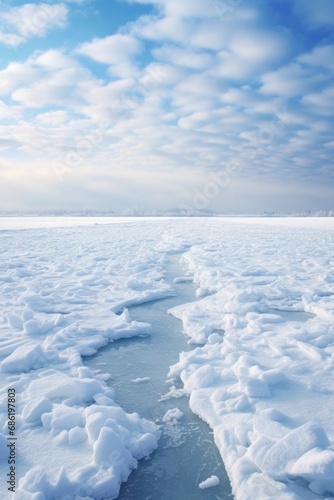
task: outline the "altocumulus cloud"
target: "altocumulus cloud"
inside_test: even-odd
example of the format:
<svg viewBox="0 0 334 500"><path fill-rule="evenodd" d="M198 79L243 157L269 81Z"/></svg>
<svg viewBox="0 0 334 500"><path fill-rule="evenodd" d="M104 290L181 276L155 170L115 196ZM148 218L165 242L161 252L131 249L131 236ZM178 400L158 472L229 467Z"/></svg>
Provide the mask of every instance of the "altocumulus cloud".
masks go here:
<svg viewBox="0 0 334 500"><path fill-rule="evenodd" d="M134 204L150 209L198 205L197 200L204 196L203 207L225 212L243 212L273 210L331 209L334 182L333 167L333 76L334 44L332 32L334 7L331 1L291 0L278 1L168 0L95 1L73 0L54 4L14 2L0 13L1 42L6 49L6 58L0 69L1 197L2 209L71 208L89 207L121 209ZM15 50L19 45L24 51Z"/></svg>
<svg viewBox="0 0 334 500"><path fill-rule="evenodd" d="M4 10L0 14L0 23L1 29L0 38L0 42L12 46L17 46L22 44L33 37L42 37L46 35L48 31L56 27L62 28L67 24L68 8L64 3L56 3L52 5L45 3L27 3L23 5L14 7Z"/></svg>

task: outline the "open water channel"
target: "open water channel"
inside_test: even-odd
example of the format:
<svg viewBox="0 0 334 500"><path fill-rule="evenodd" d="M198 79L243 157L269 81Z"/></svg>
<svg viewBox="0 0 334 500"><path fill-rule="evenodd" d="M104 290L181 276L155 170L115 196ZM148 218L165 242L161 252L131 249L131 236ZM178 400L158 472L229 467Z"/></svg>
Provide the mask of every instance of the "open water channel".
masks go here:
<svg viewBox="0 0 334 500"><path fill-rule="evenodd" d="M180 255L167 255L165 280L173 285L175 296L134 306L129 309L132 319L152 324L152 332L150 336L119 340L99 350L97 354L85 359L85 363L92 369L98 369L111 375L109 382L115 389L115 401L128 412L138 412L140 416L157 422L161 427L162 433L158 448L149 459L139 461L138 468L132 472L127 482L123 484L118 498L122 500L225 500L233 498L230 483L209 426L190 410L187 396L183 394L177 398L163 398L174 383L176 389L182 389L182 382L166 381L169 367L178 361L180 352L189 350L197 347L188 343L182 331L182 323L167 313L168 309L174 306L196 300L195 287L192 282L173 283L174 278L184 275L178 263ZM214 474L219 478L219 485L205 489L200 489L198 484ZM163 418L167 411L176 408L183 413L182 417L164 422Z"/></svg>

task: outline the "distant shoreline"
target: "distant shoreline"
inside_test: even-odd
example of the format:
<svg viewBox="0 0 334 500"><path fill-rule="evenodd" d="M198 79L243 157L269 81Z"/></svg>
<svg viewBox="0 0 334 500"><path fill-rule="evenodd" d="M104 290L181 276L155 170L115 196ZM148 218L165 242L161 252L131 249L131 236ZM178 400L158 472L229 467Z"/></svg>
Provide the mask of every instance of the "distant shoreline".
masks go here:
<svg viewBox="0 0 334 500"><path fill-rule="evenodd" d="M334 213L331 213L318 215L317 213L307 214L177 214L171 213L158 215L144 214L136 215L138 214L80 214L76 213L58 214L32 213L8 213L10 214L0 213L0 218L74 218L72 217L81 218L182 218L240 218L321 218L334 217Z"/></svg>

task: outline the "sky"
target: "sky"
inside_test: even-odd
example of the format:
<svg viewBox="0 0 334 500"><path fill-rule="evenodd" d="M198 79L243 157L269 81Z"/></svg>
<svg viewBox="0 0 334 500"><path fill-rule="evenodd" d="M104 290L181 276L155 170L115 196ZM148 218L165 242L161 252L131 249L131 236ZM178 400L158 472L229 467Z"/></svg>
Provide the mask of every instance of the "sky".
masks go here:
<svg viewBox="0 0 334 500"><path fill-rule="evenodd" d="M122 0L73 0L32 2L0 0L0 210L92 209L121 211L133 206L149 210L176 208L200 210L205 209L223 213L297 212L334 209L334 84L334 0Z"/></svg>

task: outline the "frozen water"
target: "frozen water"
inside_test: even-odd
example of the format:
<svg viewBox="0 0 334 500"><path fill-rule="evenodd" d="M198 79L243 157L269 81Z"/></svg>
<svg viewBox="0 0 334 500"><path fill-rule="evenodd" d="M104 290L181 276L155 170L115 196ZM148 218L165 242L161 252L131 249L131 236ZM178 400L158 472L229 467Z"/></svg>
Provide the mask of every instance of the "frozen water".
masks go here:
<svg viewBox="0 0 334 500"><path fill-rule="evenodd" d="M85 226L113 224L123 224L134 222L143 222L148 221L152 222L159 221L159 218L155 217L85 217L77 216L41 217L26 216L24 217L10 217L0 216L0 230L27 229L47 228L54 227L61 227L66 228L70 227ZM172 217L166 217L167 220L174 218Z"/></svg>
<svg viewBox="0 0 334 500"><path fill-rule="evenodd" d="M119 498L126 500L143 500L147 498L163 500L176 500L185 498L214 500L230 498L231 490L222 462L208 426L190 411L188 399L180 386L167 398L161 397L173 386L173 382L166 383L166 377L170 365L177 361L179 351L192 349L180 331L180 324L166 312L168 308L184 300L195 299L195 289L189 281L176 281L175 288L176 296L133 307L129 311L132 318L138 321L148 321L152 327L152 335L141 339L137 337L127 340L123 340L102 349L94 356L84 359L90 369L98 368L100 363L106 363L105 370L110 370L111 376L109 382L115 389L117 403L129 412L136 410L143 416L158 423L162 432L158 448L149 461L141 462L121 489ZM165 278L167 282L175 282L174 276L179 276L180 269L177 263L181 255L171 255L165 265L167 272ZM205 492L198 488L199 483L208 477L213 471L220 480L210 490ZM144 379L148 382L139 386L137 382Z"/></svg>
<svg viewBox="0 0 334 500"><path fill-rule="evenodd" d="M10 224L0 232L0 368L2 373L0 388L0 475L6 478L7 387L15 387L18 395L16 409L19 460L17 466L17 498L116 498L121 484L129 478L127 494L139 479L145 491L164 473L159 453L170 453L168 479L177 472L178 454L187 444L186 436L198 435L198 441L190 441L188 469L193 467L192 457L200 456L201 440L207 422L213 430L214 441L225 464L236 499L323 500L334 497L333 463L334 435L333 411L334 405L334 219L224 219L215 218L196 220L144 220L115 224L60 227L11 231ZM90 356L112 342L115 358L124 355L123 367L98 366L96 372L83 365L82 356ZM154 321L156 303L171 313L159 328L164 332L164 346L157 356L149 356L156 339ZM182 270L172 285L166 282L166 256L182 252ZM220 478L221 462L217 455L219 466L202 469L197 481L186 478L185 484L195 483L196 492L212 492L223 484L202 491L197 485L214 475ZM197 299L184 293L191 277L195 282ZM163 417L176 407L184 416L163 422ZM140 394L130 408L127 390ZM8 499L5 480L0 482L0 497ZM138 350L147 350L146 364L139 361ZM180 288L180 301L174 302L174 290ZM178 339L173 346L172 323ZM153 318L148 320L148 306L152 306ZM168 385L163 381L169 368ZM128 354L134 361L126 366ZM176 349L182 351L175 360Z"/></svg>
<svg viewBox="0 0 334 500"><path fill-rule="evenodd" d="M18 498L28 498L42 495L48 498L90 496L94 498L117 497L122 480L126 480L140 459L148 457L157 446L160 431L155 423L143 419L136 413L128 414L114 402L114 391L105 384L104 377L93 373L82 364L81 356L96 352L100 347L120 338L150 335L150 324L133 321L124 307L128 304L138 303L172 294L172 288L163 281L163 253L149 249L139 241L140 229L129 224L130 242L124 232L125 227L117 225L100 226L1 232L0 290L1 294L0 341L0 368L2 373L1 394L0 447L7 435L6 408L7 387L15 387L17 394L17 450L19 457L16 473ZM1 451L0 477L5 478L7 472L6 449ZM1 481L0 498L8 498L6 481ZM130 249L135 250L136 257L128 258Z"/></svg>
<svg viewBox="0 0 334 500"><path fill-rule="evenodd" d="M263 222L260 232L256 221L249 222L246 230L235 222L233 227L224 226L224 234L221 239L213 238L201 246L194 246L182 256L198 287L200 300L172 308L169 312L182 321L184 332L191 342L204 345L191 352L182 353L179 362L170 369L170 377L179 376L190 396L190 407L214 428L215 440L221 451L237 498L317 499L334 495L334 481L328 479L326 471L331 470L334 429L331 415L334 403L333 354L334 350L333 309L333 293L334 275L332 270L334 234L333 221L328 221L326 230L322 229L323 221L316 227L314 222L303 221L298 228L295 220L290 227L273 227L286 225L287 221ZM210 342L211 336L217 329L224 330L223 342ZM306 473L312 461L314 475ZM316 470L321 470L321 480L317 475Z"/></svg>

